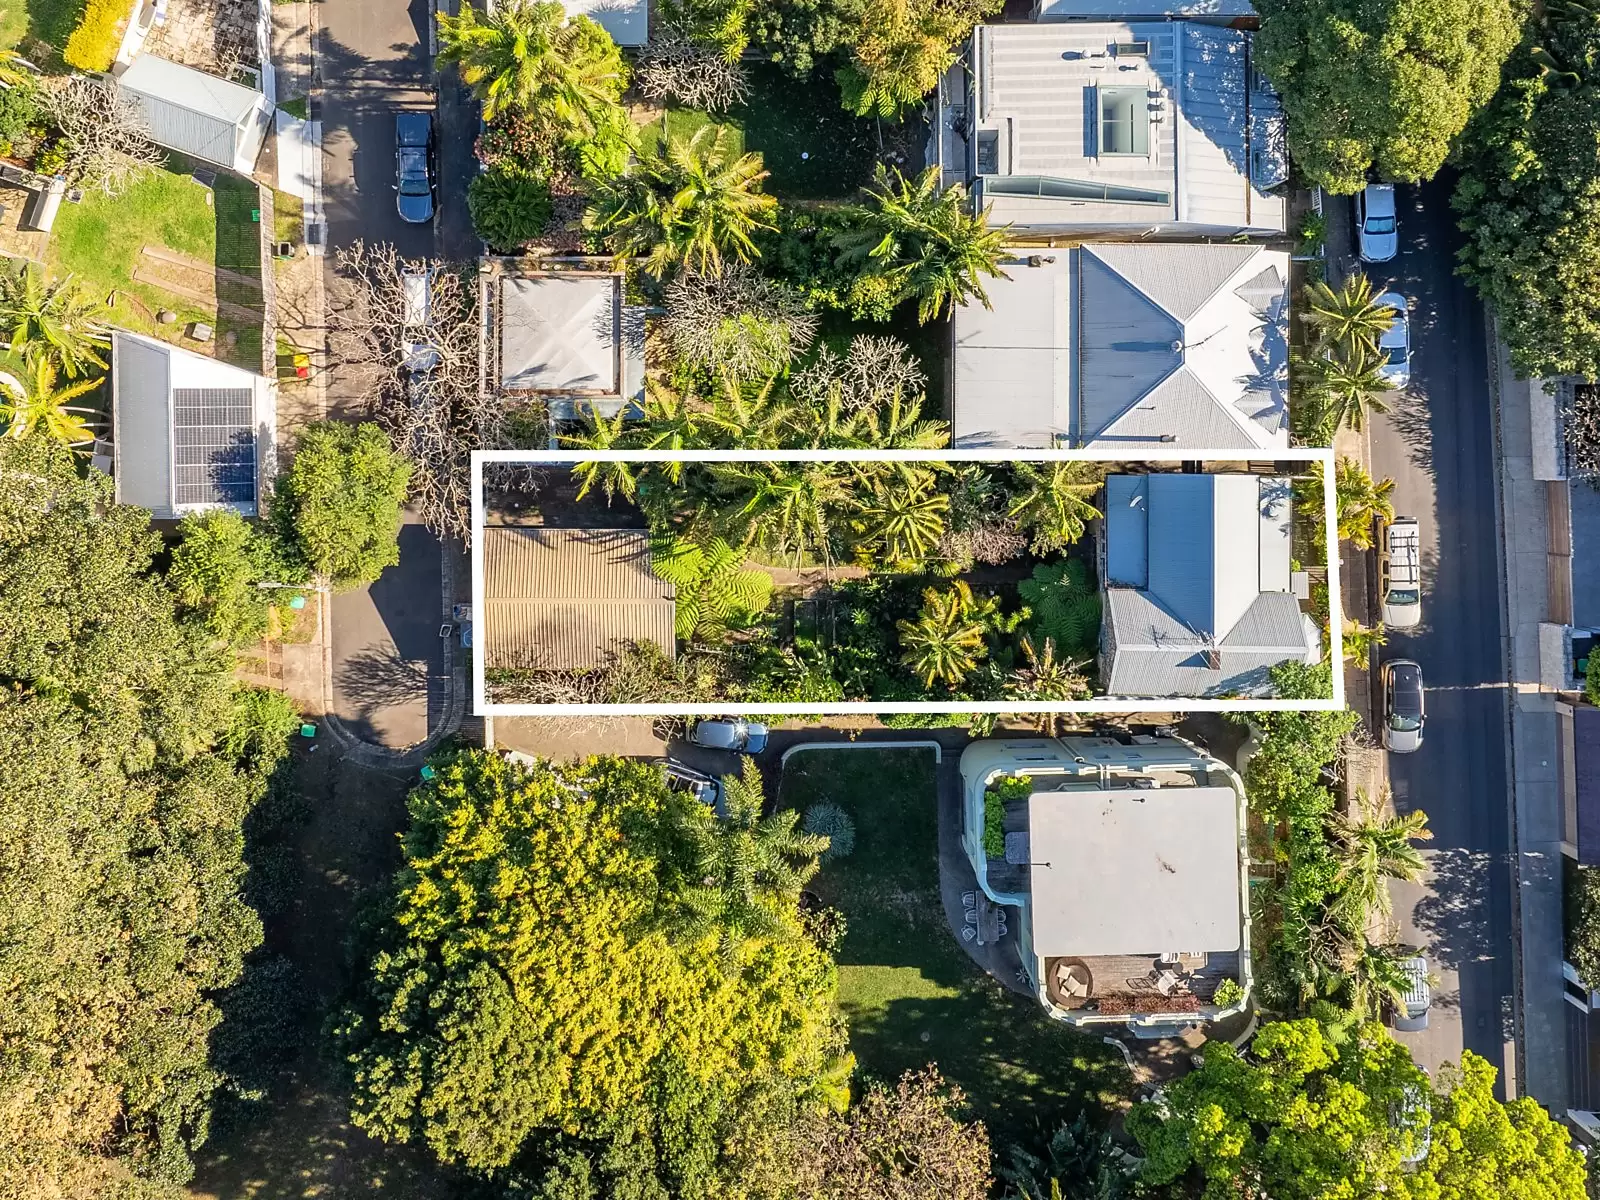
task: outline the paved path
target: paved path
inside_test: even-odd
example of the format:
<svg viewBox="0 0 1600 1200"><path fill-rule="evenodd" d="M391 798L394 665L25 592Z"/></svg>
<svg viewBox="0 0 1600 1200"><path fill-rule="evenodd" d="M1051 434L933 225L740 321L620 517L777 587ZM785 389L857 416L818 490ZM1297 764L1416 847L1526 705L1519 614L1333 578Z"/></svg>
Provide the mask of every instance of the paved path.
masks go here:
<svg viewBox="0 0 1600 1200"><path fill-rule="evenodd" d="M1428 722L1424 747L1413 755L1389 755L1389 774L1398 810L1426 809L1434 837L1427 850L1434 875L1423 887L1395 887L1400 940L1426 949L1439 983L1429 1029L1403 1036L1423 1065L1433 1069L1469 1048L1503 1069L1514 1061L1512 1019L1513 949L1506 741L1508 716L1499 589L1490 372L1482 307L1454 272L1453 255L1459 240L1447 203L1453 180L1445 179L1400 191L1402 253L1393 263L1368 268L1378 291L1391 282L1412 300L1413 381L1408 393L1370 423L1371 473L1395 479L1395 511L1420 520L1425 611L1420 629L1390 633L1381 658L1413 658L1425 671Z"/></svg>

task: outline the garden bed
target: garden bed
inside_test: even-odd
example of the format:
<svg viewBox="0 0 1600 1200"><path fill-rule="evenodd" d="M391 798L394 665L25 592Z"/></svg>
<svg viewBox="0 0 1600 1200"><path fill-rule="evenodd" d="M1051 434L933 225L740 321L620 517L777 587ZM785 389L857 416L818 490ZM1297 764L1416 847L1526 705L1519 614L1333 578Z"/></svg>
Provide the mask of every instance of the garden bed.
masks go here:
<svg viewBox="0 0 1600 1200"><path fill-rule="evenodd" d="M940 900L937 769L928 750L851 750L806 752L784 770L779 803L802 810L823 799L841 807L854 820L855 847L848 859L827 863L810 887L824 902L844 913L846 932L838 948L840 1005L850 1025L850 1044L864 1074L888 1080L931 1062L966 1091L974 1115L986 1121L998 1147L1073 1116L1087 1101L1120 1101L1129 1086L1121 1062L1101 1044L1050 1019L1036 1002L1012 992L981 970L957 944Z"/></svg>

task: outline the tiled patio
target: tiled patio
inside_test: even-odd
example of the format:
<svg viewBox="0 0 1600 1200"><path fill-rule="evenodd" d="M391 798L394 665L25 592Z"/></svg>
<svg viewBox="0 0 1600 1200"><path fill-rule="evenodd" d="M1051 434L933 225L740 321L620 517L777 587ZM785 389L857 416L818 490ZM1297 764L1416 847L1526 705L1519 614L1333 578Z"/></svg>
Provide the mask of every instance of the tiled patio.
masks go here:
<svg viewBox="0 0 1600 1200"><path fill-rule="evenodd" d="M225 78L235 64L256 68L260 66L255 27L258 17L258 6L251 0L169 0L165 22L152 29L144 45L144 52Z"/></svg>

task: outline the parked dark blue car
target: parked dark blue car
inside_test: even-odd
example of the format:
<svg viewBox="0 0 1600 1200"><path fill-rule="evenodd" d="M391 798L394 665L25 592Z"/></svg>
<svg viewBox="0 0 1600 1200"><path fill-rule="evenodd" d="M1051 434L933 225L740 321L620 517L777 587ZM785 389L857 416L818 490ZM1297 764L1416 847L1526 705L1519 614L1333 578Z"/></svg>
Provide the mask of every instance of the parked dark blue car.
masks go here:
<svg viewBox="0 0 1600 1200"><path fill-rule="evenodd" d="M433 149L431 113L419 111L401 111L396 114L396 133L397 209L402 220L412 223L426 223L434 216Z"/></svg>

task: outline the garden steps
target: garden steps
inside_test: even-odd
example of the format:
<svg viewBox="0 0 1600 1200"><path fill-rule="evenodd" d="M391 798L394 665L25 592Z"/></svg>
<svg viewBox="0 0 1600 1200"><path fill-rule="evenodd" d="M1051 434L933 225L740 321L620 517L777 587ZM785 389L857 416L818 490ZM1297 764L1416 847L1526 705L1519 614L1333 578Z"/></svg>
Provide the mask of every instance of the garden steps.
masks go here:
<svg viewBox="0 0 1600 1200"><path fill-rule="evenodd" d="M220 279L253 289L258 295L262 290L260 278L212 265L161 247L146 245L140 248L142 255L162 263L204 274L215 279Z"/></svg>

